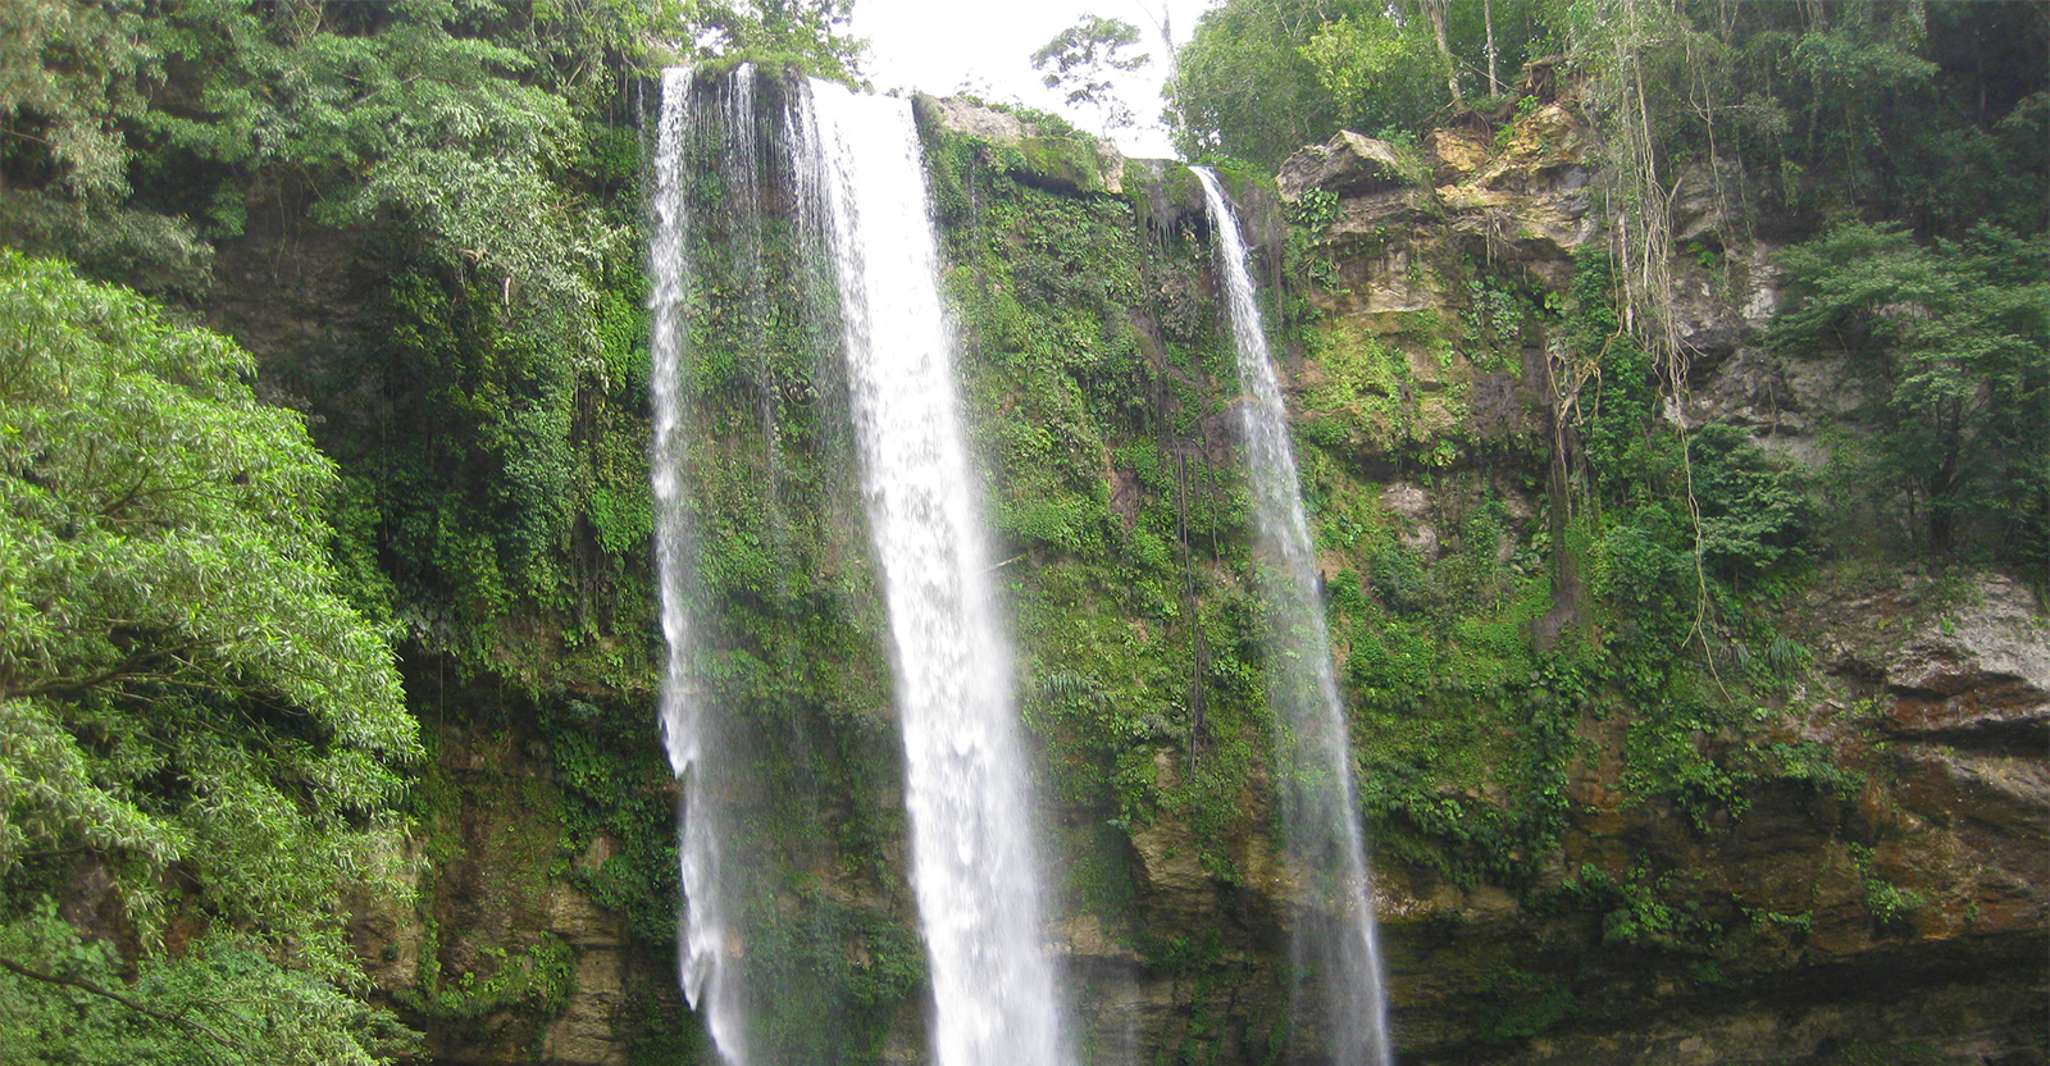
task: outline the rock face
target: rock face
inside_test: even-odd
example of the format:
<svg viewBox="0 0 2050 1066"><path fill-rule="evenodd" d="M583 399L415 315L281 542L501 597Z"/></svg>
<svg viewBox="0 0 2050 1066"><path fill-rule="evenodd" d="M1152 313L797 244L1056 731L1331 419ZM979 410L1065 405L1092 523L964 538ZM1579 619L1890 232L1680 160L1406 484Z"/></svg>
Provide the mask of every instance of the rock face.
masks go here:
<svg viewBox="0 0 2050 1066"><path fill-rule="evenodd" d="M1976 573L1961 578L1906 574L1872 587L1832 577L1773 624L1818 651L1815 665L1770 743L1812 751L1828 783L1756 786L1744 815L1707 833L1673 811L1631 800L1623 774L1629 722L1585 720L1556 882L1596 869L1619 879L1646 868L1681 870L1699 915L1747 930L1744 951L1716 964L1713 981L1643 949L1603 962L1587 931L1499 890L1453 885L1415 866L1383 861L1377 898L1393 964L1398 1040L1410 1062L1588 1063L1778 1061L2048 1062L2050 901L2050 622L2033 592L2006 576ZM1305 294L1325 315L1312 342L1335 347L1357 337L1406 353L1405 390L1343 408L1358 463L1396 465L1450 425L1470 439L1486 417L1477 398L1493 380L1510 399L1496 416L1509 436L1544 431L1530 376L1488 367L1468 336L1447 346L1429 323L1472 314L1475 289L1453 283L1479 261L1557 293L1571 280L1576 252L1599 239L1586 125L1566 106L1548 102L1501 134L1440 130L1428 142L1432 186L1405 179L1393 147L1348 133L1290 158L1278 181L1281 197L1297 204L1327 193L1330 282ZM1697 167L1680 174L1675 209L1674 310L1691 366L1686 401L1667 415L1692 427L1715 419L1747 430L1760 445L1812 467L1829 460L1828 431L1855 433L1860 399L1833 356L1775 354L1763 340L1780 295L1771 245L1723 248L1716 177ZM1389 477L1378 503L1400 542L1428 567L1444 551L1442 520L1471 506L1439 489ZM1292 366L1299 430L1327 439L1338 430L1317 426L1328 368ZM1520 973L1575 973L1563 986L1524 984Z"/></svg>
<svg viewBox="0 0 2050 1066"><path fill-rule="evenodd" d="M616 844L602 835L563 869L563 798L533 747L514 730L479 735L444 727L435 744L440 757L425 789L448 800L422 817L413 907L363 907L350 927L378 994L396 1007L407 1022L427 1034L433 1062L490 1066L542 1062L573 1066L618 1066L633 1061L633 1049L649 1035L650 1011L655 1023L682 1018L685 1012L666 953L630 936L624 916L602 906L568 877L569 871L595 872L615 854Z"/></svg>
<svg viewBox="0 0 2050 1066"><path fill-rule="evenodd" d="M624 932L621 922L578 891L558 884L548 900L546 924L549 933L562 939L573 950L572 988L561 1014L550 1022L541 1044L544 1059L569 1066L615 1066L629 1061L618 1033L628 972Z"/></svg>
<svg viewBox="0 0 2050 1066"><path fill-rule="evenodd" d="M1884 572L1823 580L1767 619L1813 656L1768 726L1745 742L1812 757L1806 772L1752 783L1745 812L1703 824L1628 787L1632 715L1584 716L1561 741L1574 749L1556 851L1526 885L1457 876L1394 847L1377 853L1375 899L1390 963L1398 1046L1404 1063L2050 1063L2050 760L2050 628L2032 591L2004 575ZM1499 133L1439 130L1420 155L1350 132L1291 157L1278 178L1279 201L1325 212L1310 250L1325 273L1300 298L1321 312L1283 366L1298 435L1375 479L1370 515L1318 514L1342 538L1345 522L1378 521L1414 566L1516 565L1544 526L1543 474L1527 457L1545 436L1544 351L1492 347L1478 306L1505 277L1535 298L1563 292L1579 251L1600 240L1587 126L1566 103L1546 102ZM428 853L419 912L360 915L356 931L379 985L431 1033L438 1062L711 1062L702 1042L652 1053L638 1041L635 1011L685 1018L670 966L562 871L560 797L513 729L444 743L440 763L462 799L436 814L435 837L461 846ZM1272 811L1244 811L1250 829L1206 854L1199 825L1166 808L1115 828L1116 907L1084 898L1055 930L1091 1062L1272 1062L1289 1013L1287 934L1298 886L1271 839ZM1681 173L1675 233L1691 247L1672 266L1681 329L1692 354L1688 396L1668 416L1692 427L1716 419L1793 458L1819 466L1854 405L1837 362L1773 353L1762 335L1779 298L1770 247L1720 248L1714 175ZM1117 160L1093 140L964 101L917 98L922 127L949 132L984 166L1054 198L1047 214L1125 210L1143 242L1200 240L1207 224L1174 163ZM1174 369L1167 334L1196 336L1205 328L1204 277L1195 272L1143 279L1156 309L1137 340L1159 391L1223 389L1196 370ZM1170 796L1205 772L1190 754L1139 736L1155 749L1117 769ZM1124 535L1147 533L1139 471L1090 456ZM1230 393L1190 413L1190 452L1232 460ZM1099 299L1090 267L1026 277L1006 299ZM1249 189L1243 208L1268 267L1289 252L1278 206ZM1650 919L1717 928L1716 953L1617 928L1669 903ZM915 1008L873 1052L885 1063L924 1061ZM1457 817L1504 801L1479 787L1435 796ZM1333 548L1322 570L1335 591L1358 561ZM1260 761L1258 740L1239 737L1209 756ZM1484 508L1495 522L1479 554L1466 540ZM1073 825L1100 826L1107 812L1077 806L1063 813ZM1086 348L1103 332L1086 321L1061 343ZM1256 806L1272 787L1256 770L1242 801ZM1166 401L1150 395L1131 407L1151 419ZM603 867L603 838L575 862ZM1364 580L1399 585L1394 566ZM875 852L899 869L902 849Z"/></svg>
<svg viewBox="0 0 2050 1066"><path fill-rule="evenodd" d="M1304 192L1315 189L1341 196L1357 196L1386 191L1415 183L1410 174L1418 163L1405 157L1389 143L1348 131L1341 131L1325 144L1304 149L1285 161L1277 177L1277 185L1283 198L1290 201L1299 200Z"/></svg>
<svg viewBox="0 0 2050 1066"><path fill-rule="evenodd" d="M2031 593L2013 580L1998 576L1981 579L1970 591L1965 601L1922 627L1885 658L1883 677L1894 702L1889 712L1889 729L1904 737L1949 739L1962 744L2014 740L2042 747L2050 742L2050 630Z"/></svg>
<svg viewBox="0 0 2050 1066"><path fill-rule="evenodd" d="M1125 160L1110 143L1069 127L1051 128L961 97L937 98L921 94L913 99L919 121L977 141L988 163L1021 181L1057 191L1082 194L1122 192Z"/></svg>

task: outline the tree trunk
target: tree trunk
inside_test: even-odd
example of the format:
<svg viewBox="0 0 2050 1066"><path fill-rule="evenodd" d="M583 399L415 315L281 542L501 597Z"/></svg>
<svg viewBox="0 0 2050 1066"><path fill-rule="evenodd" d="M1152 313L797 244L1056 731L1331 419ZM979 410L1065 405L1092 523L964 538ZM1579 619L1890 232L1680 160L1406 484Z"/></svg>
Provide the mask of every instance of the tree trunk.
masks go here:
<svg viewBox="0 0 2050 1066"><path fill-rule="evenodd" d="M1491 96L1499 96L1502 90L1499 78L1498 55L1492 19L1492 0L1483 0L1483 8L1488 66L1489 91Z"/></svg>
<svg viewBox="0 0 2050 1066"><path fill-rule="evenodd" d="M1542 364L1546 406L1546 427L1551 438L1547 482L1552 607L1532 624L1533 645L1542 653L1556 647L1564 631L1580 625L1583 586L1576 559L1569 545L1572 502L1572 480L1564 397L1560 396L1552 356L1548 349L1525 352L1526 374L1532 370L1532 359Z"/></svg>
<svg viewBox="0 0 2050 1066"><path fill-rule="evenodd" d="M1449 0L1426 0L1425 6L1432 25L1437 47L1446 65L1449 94L1454 105L1464 103L1459 83L1457 63L1450 49L1446 26L1446 6Z"/></svg>

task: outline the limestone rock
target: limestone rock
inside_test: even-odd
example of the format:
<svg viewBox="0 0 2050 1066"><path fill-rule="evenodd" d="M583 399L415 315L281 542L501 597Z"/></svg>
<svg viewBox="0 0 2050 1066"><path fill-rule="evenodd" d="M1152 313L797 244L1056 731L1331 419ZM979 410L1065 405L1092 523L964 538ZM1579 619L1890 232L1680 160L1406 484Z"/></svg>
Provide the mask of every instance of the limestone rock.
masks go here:
<svg viewBox="0 0 2050 1066"><path fill-rule="evenodd" d="M1000 144L1015 144L1027 137L1027 129L1023 121L1014 114L988 107L961 97L921 98L929 101L934 116L942 126L954 132Z"/></svg>
<svg viewBox="0 0 2050 1066"><path fill-rule="evenodd" d="M1487 163L1494 147L1486 137L1467 129L1439 129L1431 132L1429 139L1430 156L1441 184L1455 184L1479 172Z"/></svg>
<svg viewBox="0 0 2050 1066"><path fill-rule="evenodd" d="M2050 737L2050 624L2035 607L2032 593L2007 577L1989 576L1979 580L1975 600L1929 622L1914 634L1885 669L1885 682L1896 697L1889 716L1892 730L1905 735L1947 734L2027 736L2039 744Z"/></svg>
<svg viewBox="0 0 2050 1066"><path fill-rule="evenodd" d="M1398 538L1404 546L1417 553L1426 563L1436 561L1439 554L1440 536L1432 521L1432 502L1430 496L1419 486L1405 482L1396 482L1385 487L1381 496L1382 505L1401 519Z"/></svg>
<svg viewBox="0 0 2050 1066"><path fill-rule="evenodd" d="M1293 203L1309 190L1318 189L1346 197L1377 193L1415 184L1405 172L1411 165L1392 144L1342 129L1325 144L1307 147L1290 156L1283 164L1276 178L1282 199Z"/></svg>
<svg viewBox="0 0 2050 1066"><path fill-rule="evenodd" d="M1682 166L1677 177L1670 207L1673 240L1679 243L1711 238L1727 225L1733 190L1739 186L1738 175L1725 173L1721 175L1704 163L1696 162Z"/></svg>
<svg viewBox="0 0 2050 1066"><path fill-rule="evenodd" d="M1069 128L1050 128L974 100L958 97L939 98L921 94L913 98L914 112L920 121L981 142L986 160L1025 183L1061 192L1121 194L1126 160L1114 146L1100 138Z"/></svg>
<svg viewBox="0 0 2050 1066"><path fill-rule="evenodd" d="M1161 818L1132 833L1131 839L1138 856L1146 890L1153 905L1163 913L1193 915L1208 911L1211 901L1208 876L1201 866L1197 842L1188 828ZM1156 753L1155 766L1162 779L1171 779L1176 772L1172 755L1164 751Z"/></svg>
<svg viewBox="0 0 2050 1066"><path fill-rule="evenodd" d="M543 1043L547 1060L569 1066L612 1066L626 1062L625 1047L620 1041L617 1023L625 992L624 932L620 918L596 906L587 896L565 885L555 885L547 909L549 929L571 945L575 955L574 982L561 1013L550 1022Z"/></svg>

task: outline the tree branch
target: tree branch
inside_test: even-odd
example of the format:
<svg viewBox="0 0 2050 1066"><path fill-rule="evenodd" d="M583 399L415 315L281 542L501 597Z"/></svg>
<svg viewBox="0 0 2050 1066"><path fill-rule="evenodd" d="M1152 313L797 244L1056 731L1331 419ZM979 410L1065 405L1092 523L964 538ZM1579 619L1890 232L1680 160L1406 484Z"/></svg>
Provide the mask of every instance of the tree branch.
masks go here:
<svg viewBox="0 0 2050 1066"><path fill-rule="evenodd" d="M148 1017L200 1033L224 1046L240 1052L247 1052L246 1047L197 1020L160 1011L86 980L44 973L22 965L4 957L0 957L0 968L29 979L44 983L75 988L109 1000Z"/></svg>

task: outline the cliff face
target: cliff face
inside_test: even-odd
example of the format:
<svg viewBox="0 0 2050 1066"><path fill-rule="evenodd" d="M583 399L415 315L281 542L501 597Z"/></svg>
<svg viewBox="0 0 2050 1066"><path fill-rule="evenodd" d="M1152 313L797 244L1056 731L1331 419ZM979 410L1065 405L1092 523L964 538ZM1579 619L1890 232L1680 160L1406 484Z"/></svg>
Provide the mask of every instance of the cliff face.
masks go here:
<svg viewBox="0 0 2050 1066"><path fill-rule="evenodd" d="M1758 708L1736 725L1693 722L1688 746L1729 766L1738 747L1800 754L1742 771L1741 798L1702 818L1643 790L1639 707L1590 699L1572 725L1565 825L1532 879L1451 876L1383 848L1377 871L1402 1048L1419 1061L1639 1062L1808 1061L2042 1061L2050 770L2041 758L2050 703L2050 630L2035 595L2008 578L1863 558L1854 545L1838 548L1791 589L1757 605L1781 638L1806 650L1782 682L1738 689ZM1291 376L1299 438L1381 489L1381 515L1427 571L1456 560L1483 481L1510 517L1491 549L1511 560L1540 532L1534 486L1544 484L1543 445L1519 455L1517 444L1551 435L1546 401L1588 402L1586 384L1559 382L1561 329L1523 329L1521 359L1502 359L1475 330L1447 347L1419 322L1485 315L1496 285L1518 288L1541 308L1567 295L1580 256L1603 247L1589 133L1568 108L1549 102L1492 131L1439 130L1419 153L1347 133L1293 156L1279 174L1279 196L1315 225L1322 272L1312 272ZM1799 471L1826 468L1833 444L1866 433L1845 393L1855 382L1834 352L1774 355L1761 336L1780 300L1771 244L1730 245L1710 174L1682 174L1673 228L1690 253L1669 266L1689 373L1663 421L1731 426ZM1394 388L1348 392L1349 406L1330 404L1347 337L1381 337L1400 353ZM1370 574L1374 563L1331 550L1330 575ZM1379 742L1356 715L1356 745L1371 752ZM1418 479L1416 456L1444 457Z"/></svg>
<svg viewBox="0 0 2050 1066"><path fill-rule="evenodd" d="M1728 641L1703 635L1692 599L1645 606L1655 591L1566 463L1583 461L1571 419L1621 395L1604 353L1572 350L1604 235L1589 131L1558 102L1404 147L1347 134L1292 158L1275 181L1227 174L1257 249L1286 381L1367 805L1399 1047L1406 1062L2048 1061L2050 630L2032 592L2005 576L1892 561L1845 537L1801 567L1750 580L1723 606ZM1039 789L1059 888L1060 936L1090 1062L1255 1062L1290 1049L1292 875L1277 846L1261 641L1228 331L1221 317L1200 190L1179 164L1117 159L1075 132L953 101L918 101L961 337L962 372L1000 546L1025 713L1044 754ZM363 916L358 935L386 988L431 1034L442 1062L711 1062L675 995L662 921L638 903L674 886L622 888L667 831L648 672L499 689L415 666L408 690L441 739L425 802L429 875L416 913ZM922 1061L922 1003L892 770L888 703L857 508L848 504L837 374L798 331L732 353L733 392L700 415L707 462L708 553L751 582L722 645L734 699L757 698L818 747L778 768L810 790L754 830L785 880L761 902L779 935L746 944L809 996L834 981L861 991L838 1007L845 1061ZM1709 174L1680 175L1673 284L1690 363L1681 395L1657 398L1652 427L1734 427L1750 472L1799 479L1860 432L1834 355L1771 353L1760 336L1779 300L1769 243L1737 243ZM746 503L773 455L782 510ZM818 1001L796 996L778 1008L797 1026ZM809 576L787 587L759 576L782 566Z"/></svg>

